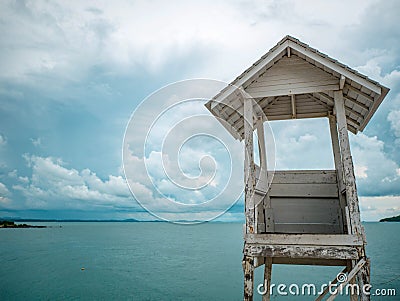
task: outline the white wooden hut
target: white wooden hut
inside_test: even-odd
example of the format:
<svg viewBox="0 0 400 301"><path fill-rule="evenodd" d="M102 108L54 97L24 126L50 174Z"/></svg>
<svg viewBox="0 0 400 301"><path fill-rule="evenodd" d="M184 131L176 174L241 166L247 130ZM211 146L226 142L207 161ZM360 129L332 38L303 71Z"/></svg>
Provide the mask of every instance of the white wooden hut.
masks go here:
<svg viewBox="0 0 400 301"><path fill-rule="evenodd" d="M243 268L244 272L244 300L252 300L254 292L254 268L265 264L264 282L267 291L262 300L270 300L269 289L273 264L343 266L348 278L342 285L349 283L369 284L369 261L365 252L366 239L360 219L358 198L353 165L350 149L348 131L354 134L363 130L387 94L389 89L313 48L288 35L205 105L211 113L222 120L225 127L234 137L245 141L245 219ZM325 117L329 119L335 170L274 171L273 180L268 171L263 125L266 120L281 120ZM260 161L260 166L254 163L253 131L257 131ZM361 296L352 295L350 300L369 300L369 295L361 292ZM329 292L325 290L318 300ZM330 295L329 301L336 296Z"/></svg>

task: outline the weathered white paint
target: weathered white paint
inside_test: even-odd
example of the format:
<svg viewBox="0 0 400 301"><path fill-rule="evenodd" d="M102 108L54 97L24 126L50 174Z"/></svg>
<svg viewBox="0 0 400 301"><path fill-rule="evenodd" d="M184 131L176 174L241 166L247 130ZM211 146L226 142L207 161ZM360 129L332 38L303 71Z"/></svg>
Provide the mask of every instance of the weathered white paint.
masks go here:
<svg viewBox="0 0 400 301"><path fill-rule="evenodd" d="M334 235L330 234L286 234L268 233L266 234L245 234L244 238L247 243L261 244L280 245L305 245L328 246L362 246L363 242L358 235L338 234Z"/></svg>
<svg viewBox="0 0 400 301"><path fill-rule="evenodd" d="M245 182L245 215L246 219L247 233L254 233L255 227L255 212L254 201L255 179L255 175L256 173L254 161L253 138L253 106L252 99L244 98L244 112L245 148L245 162L244 166Z"/></svg>

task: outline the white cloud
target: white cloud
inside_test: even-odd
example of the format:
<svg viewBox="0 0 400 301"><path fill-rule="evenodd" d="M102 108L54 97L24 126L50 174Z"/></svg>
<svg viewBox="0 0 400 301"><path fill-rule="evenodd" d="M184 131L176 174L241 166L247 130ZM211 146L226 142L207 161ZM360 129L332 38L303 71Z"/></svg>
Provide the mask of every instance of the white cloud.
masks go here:
<svg viewBox="0 0 400 301"><path fill-rule="evenodd" d="M16 169L13 170L9 172L8 173L8 177L13 178L17 178L18 173Z"/></svg>
<svg viewBox="0 0 400 301"><path fill-rule="evenodd" d="M392 88L399 84L400 78L400 70L395 69L385 75L379 62L379 57L372 57L374 58L368 60L365 65L357 67L355 69L364 74L386 86L390 88Z"/></svg>
<svg viewBox="0 0 400 301"><path fill-rule="evenodd" d="M4 146L5 144L6 146L7 141L5 136L4 135L0 133L0 147Z"/></svg>
<svg viewBox="0 0 400 301"><path fill-rule="evenodd" d="M356 178L361 179L365 179L369 176L367 174L368 168L365 166L359 165L355 165L354 168L354 170Z"/></svg>
<svg viewBox="0 0 400 301"><path fill-rule="evenodd" d="M10 194L11 194L6 185L0 182L0 207L1 205L3 206L7 205L11 202L9 198Z"/></svg>
<svg viewBox="0 0 400 301"><path fill-rule="evenodd" d="M370 137L360 132L357 136L353 135L350 136L352 151L359 189L362 195L398 195L400 192L398 188L400 185L400 178L397 171L399 169L399 165L394 161L388 157L384 150L384 142L378 139L376 136Z"/></svg>
<svg viewBox="0 0 400 301"><path fill-rule="evenodd" d="M32 170L32 176L30 180L25 177L19 177L20 184L14 185L13 189L21 191L26 198L26 204L29 209L45 208L46 209L85 209L96 210L97 207L106 207L115 208L124 207L134 210L138 208L130 193L125 181L121 176L115 176L111 175L105 180L100 179L97 175L88 169L80 171L70 168L65 167L62 160L49 157L30 156L24 155L27 161Z"/></svg>
<svg viewBox="0 0 400 301"><path fill-rule="evenodd" d="M378 197L360 197L360 205L361 219L364 221L377 221L381 219L386 217L390 217L400 215L400 196L380 196Z"/></svg>
<svg viewBox="0 0 400 301"><path fill-rule="evenodd" d="M42 142L41 143L41 139L40 137L35 139L33 138L30 139L30 140L35 147L41 146Z"/></svg>
<svg viewBox="0 0 400 301"><path fill-rule="evenodd" d="M286 34L290 33L308 41L319 40L318 47L327 51L340 47L343 43L331 43L332 39L339 38L341 32L351 25L358 24L362 14L373 1L353 1L346 4L347 9L343 10L341 5L308 1L300 3L296 1L244 2L215 1L189 2L142 1L141 2L121 1L114 2L99 1L94 8L81 1L48 2L44 1L10 2L2 2L1 8L3 23L0 27L3 49L0 62L4 70L9 70L1 76L29 82L35 74L55 74L69 81L78 82L93 66L104 65L110 70L121 72L130 72L139 66L151 71L159 71L171 58L182 57L194 53L207 56L203 70L196 70L197 76L210 76L217 78L230 79L247 65L259 57ZM343 44L342 49L349 50Z"/></svg>
<svg viewBox="0 0 400 301"><path fill-rule="evenodd" d="M276 145L276 169L280 170L295 169L334 169L333 155L327 118L312 119L292 120L274 122L270 123L273 131Z"/></svg>
<svg viewBox="0 0 400 301"><path fill-rule="evenodd" d="M400 144L400 110L394 110L389 113L387 118L390 123L392 129L396 138L396 141L399 146Z"/></svg>

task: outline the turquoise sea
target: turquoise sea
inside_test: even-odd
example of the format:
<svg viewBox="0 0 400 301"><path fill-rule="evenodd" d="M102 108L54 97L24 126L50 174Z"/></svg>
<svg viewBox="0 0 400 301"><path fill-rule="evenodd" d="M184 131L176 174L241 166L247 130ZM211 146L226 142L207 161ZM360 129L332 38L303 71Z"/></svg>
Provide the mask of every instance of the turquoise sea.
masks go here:
<svg viewBox="0 0 400 301"><path fill-rule="evenodd" d="M242 225L233 223L210 223L188 226L165 223L103 222L91 222L69 223L46 223L53 227L42 229L0 229L0 300L199 300L242 300ZM364 223L368 241L368 254L372 262L372 288L396 289L397 296L373 297L372 300L400 300L400 223ZM274 266L272 282L276 284L282 283L291 284L313 283L319 285L333 279L342 268L335 267L288 266ZM313 296L283 296L275 293L271 300L315 300ZM261 283L262 269L257 269L255 285ZM261 300L261 296L256 294L255 300ZM336 300L349 300L342 296Z"/></svg>

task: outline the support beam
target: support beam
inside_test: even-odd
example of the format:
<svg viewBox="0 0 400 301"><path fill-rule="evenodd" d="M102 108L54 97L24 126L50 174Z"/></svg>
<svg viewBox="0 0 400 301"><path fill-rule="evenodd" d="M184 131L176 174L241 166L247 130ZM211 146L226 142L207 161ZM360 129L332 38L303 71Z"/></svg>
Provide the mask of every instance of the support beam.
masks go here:
<svg viewBox="0 0 400 301"><path fill-rule="evenodd" d="M329 286L327 286L323 291L315 300L316 301L323 301L321 300L325 297L324 296L328 294L329 290ZM335 279L330 282L333 285L335 285L338 281L337 277L335 277ZM342 273L342 274L347 272L348 270L347 266L346 268L343 269L341 273Z"/></svg>
<svg viewBox="0 0 400 301"><path fill-rule="evenodd" d="M331 138L333 152L335 167L337 175L337 179L339 186L339 190L341 193L344 189L343 176L343 171L341 162L341 158L339 142L336 120L335 116L331 115L329 117L329 122Z"/></svg>
<svg viewBox="0 0 400 301"><path fill-rule="evenodd" d="M262 301L270 301L270 296L271 292L270 291L271 283L272 265L272 258L268 257L266 258L265 259L264 278L264 288L265 294L263 294L262 299Z"/></svg>
<svg viewBox="0 0 400 301"><path fill-rule="evenodd" d="M342 90L343 90L344 85L345 83L346 77L343 75L341 75L339 82L339 89Z"/></svg>
<svg viewBox="0 0 400 301"><path fill-rule="evenodd" d="M290 47L287 47L287 55L289 59L291 56L291 51Z"/></svg>
<svg viewBox="0 0 400 301"><path fill-rule="evenodd" d="M255 180L255 175L256 175L254 159L253 142L253 100L249 98L244 98L244 126L245 158L244 170L245 178L245 207L246 229L246 233L254 233L255 227L255 206L254 202Z"/></svg>
<svg viewBox="0 0 400 301"><path fill-rule="evenodd" d="M337 127L336 120L335 116L331 115L328 117L329 121L331 137L332 146L337 179L339 194L339 200L341 212L340 218L339 218L342 230L346 230L344 226L344 222L346 215L345 209L346 207L346 200L343 194L345 191L345 186L343 180L343 170L341 161L341 157ZM349 231L343 232L344 233L349 233ZM348 225L346 229L348 230Z"/></svg>
<svg viewBox="0 0 400 301"><path fill-rule="evenodd" d="M354 260L350 260L349 262L348 260L347 269L349 271L351 271L356 264L356 261ZM358 294L355 292L350 291L350 301L358 301ZM356 278L355 277L350 280L349 284L353 286L357 284Z"/></svg>
<svg viewBox="0 0 400 301"><path fill-rule="evenodd" d="M343 167L343 174L346 191L346 195L347 205L349 209L349 213L352 225L351 226L351 234L358 234L364 237L363 230L360 219L360 215L358 198L356 185L354 171L353 163L351 154L348 134L346 117L345 112L344 103L342 91L334 91L334 98L336 114L340 144L341 155Z"/></svg>
<svg viewBox="0 0 400 301"><path fill-rule="evenodd" d="M342 282L341 283L337 288L337 291L340 292L345 286L349 284L349 283L356 275L365 264L366 262L366 260L364 258L360 260L349 273L347 276L347 277L346 281ZM331 295L328 299L327 297L327 301L331 301L335 299L337 297L337 293L336 295ZM361 286L360 289L362 290ZM364 301L363 299L362 301Z"/></svg>
<svg viewBox="0 0 400 301"><path fill-rule="evenodd" d="M258 140L259 151L260 159L260 173L259 180L262 181L266 181L268 177L267 176L267 158L266 151L265 136L263 122L263 118L259 117L256 124Z"/></svg>
<svg viewBox="0 0 400 301"><path fill-rule="evenodd" d="M361 289L361 297L360 295L361 301L370 301L370 295L365 294L363 290L362 289L365 285L370 283L370 260L368 257L366 260L366 264L361 268L357 275L358 282Z"/></svg>
<svg viewBox="0 0 400 301"><path fill-rule="evenodd" d="M295 119L296 117L296 109L295 96L293 93L291 96L291 101L292 115L292 119Z"/></svg>
<svg viewBox="0 0 400 301"><path fill-rule="evenodd" d="M357 89L354 87L350 85L347 85L344 87L351 91L355 92L355 93L360 95L371 102L372 103L374 102L374 98L372 96L365 93L358 89Z"/></svg>
<svg viewBox="0 0 400 301"><path fill-rule="evenodd" d="M244 273L244 301L251 301L253 300L254 282L254 271L253 258L249 256L244 256L242 264Z"/></svg>

